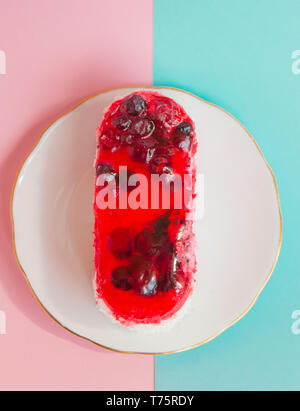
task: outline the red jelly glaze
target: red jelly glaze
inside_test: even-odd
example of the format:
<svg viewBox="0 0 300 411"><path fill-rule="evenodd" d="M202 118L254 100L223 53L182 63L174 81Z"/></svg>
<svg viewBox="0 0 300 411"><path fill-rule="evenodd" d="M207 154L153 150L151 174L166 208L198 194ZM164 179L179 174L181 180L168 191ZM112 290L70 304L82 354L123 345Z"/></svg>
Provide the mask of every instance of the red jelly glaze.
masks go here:
<svg viewBox="0 0 300 411"><path fill-rule="evenodd" d="M95 256L96 290L98 298L102 299L116 318L125 324L140 323L159 323L175 314L184 304L191 292L196 266L194 251L194 235L192 229L192 223L187 217L192 210L186 206L179 210L172 208L174 199L169 210L161 209L109 209L101 210L97 207L96 198L101 187L96 186L94 207L95 219ZM155 92L145 91L134 93L113 103L106 112L103 120L97 130L97 148L96 169L99 175L99 164L110 164L109 172L118 179L118 166L127 166L128 171L145 175L150 183L150 174L155 170L168 173L188 174L192 177L191 200L194 196L195 178L196 173L194 159L197 144L194 129L194 124L184 110L173 100ZM123 238L126 232L128 236L127 241ZM128 273L128 280L123 278ZM118 231L121 237L118 241ZM128 190L128 196L132 190Z"/></svg>

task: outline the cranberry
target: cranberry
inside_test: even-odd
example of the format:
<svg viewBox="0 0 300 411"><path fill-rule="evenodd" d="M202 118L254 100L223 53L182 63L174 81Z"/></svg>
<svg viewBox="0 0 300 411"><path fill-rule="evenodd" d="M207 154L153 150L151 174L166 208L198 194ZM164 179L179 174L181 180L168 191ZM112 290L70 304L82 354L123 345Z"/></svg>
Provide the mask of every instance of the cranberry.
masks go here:
<svg viewBox="0 0 300 411"><path fill-rule="evenodd" d="M151 116L154 120L160 122L165 128L169 129L177 125L179 120L179 112L177 104L173 101L167 98L163 97L157 97L154 101L155 108Z"/></svg>
<svg viewBox="0 0 300 411"><path fill-rule="evenodd" d="M102 174L108 174L115 175L115 171L114 167L110 163L102 161L98 163L96 167L96 175L98 176Z"/></svg>
<svg viewBox="0 0 300 411"><path fill-rule="evenodd" d="M124 259L130 257L132 253L132 249L133 247L132 242L131 235L129 230L125 228L117 228L111 233L110 237L111 245L111 250L114 255L118 258L120 259Z"/></svg>
<svg viewBox="0 0 300 411"><path fill-rule="evenodd" d="M133 144L135 140L135 136L130 133L128 129L128 132L123 133L121 136L121 140L123 145L129 145Z"/></svg>
<svg viewBox="0 0 300 411"><path fill-rule="evenodd" d="M186 136L178 136L174 138L174 143L176 146L178 148L185 152L186 152L189 150L191 142L190 139L190 137Z"/></svg>
<svg viewBox="0 0 300 411"><path fill-rule="evenodd" d="M142 113L146 110L147 106L146 102L141 96L137 94L132 94L134 95L129 96L123 100L121 105L121 109L126 111L129 114L134 116Z"/></svg>
<svg viewBox="0 0 300 411"><path fill-rule="evenodd" d="M161 146L156 149L156 153L155 154L159 156L168 157L166 158L171 157L175 154L175 150L173 146L171 145L164 145L166 146Z"/></svg>
<svg viewBox="0 0 300 411"><path fill-rule="evenodd" d="M157 284L158 280L158 273L155 267L150 264L147 260L140 256L134 256L131 266L132 272L132 285L135 290L141 295L150 297L157 294L158 286Z"/></svg>
<svg viewBox="0 0 300 411"><path fill-rule="evenodd" d="M176 274L176 262L177 264L176 255L172 254L161 253L157 258L156 260L156 264L158 268L160 273L164 273L170 275L174 273L175 272Z"/></svg>
<svg viewBox="0 0 300 411"><path fill-rule="evenodd" d="M156 174L171 174L172 172L171 166L170 168L169 165L169 160L166 158L161 156L157 156L152 159L150 163L150 169L151 173Z"/></svg>
<svg viewBox="0 0 300 411"><path fill-rule="evenodd" d="M176 276L171 276L163 274L160 274L158 285L158 287L160 291L167 292L171 290L176 288L177 284Z"/></svg>
<svg viewBox="0 0 300 411"><path fill-rule="evenodd" d="M121 145L121 141L120 137L115 131L111 129L106 129L100 137L100 145L102 149L106 150L110 150L114 151L118 149Z"/></svg>
<svg viewBox="0 0 300 411"><path fill-rule="evenodd" d="M159 283L159 290L166 292L176 287L176 277L178 262L176 256L173 254L168 254L162 253L157 257L156 262L157 267L160 274Z"/></svg>
<svg viewBox="0 0 300 411"><path fill-rule="evenodd" d="M169 237L168 233L164 232L162 233L154 233L154 237L155 245L161 254L162 253L167 253L165 254L173 253L174 251L174 246Z"/></svg>
<svg viewBox="0 0 300 411"><path fill-rule="evenodd" d="M193 134L193 129L192 125L188 122L183 122L176 127L174 131L174 136L173 141L175 146L180 149L186 152L189 150L191 142L191 137Z"/></svg>
<svg viewBox="0 0 300 411"><path fill-rule="evenodd" d="M113 118L112 121L113 126L117 128L119 130L124 131L128 129L131 125L131 119L126 115L124 113Z"/></svg>
<svg viewBox="0 0 300 411"><path fill-rule="evenodd" d="M169 215L169 213L168 213L164 215L155 220L153 225L154 227L155 232L160 233L167 230L170 224Z"/></svg>
<svg viewBox="0 0 300 411"><path fill-rule="evenodd" d="M123 290L127 290L131 289L131 274L129 268L125 266L120 266L116 268L112 272L111 276L111 280L115 287Z"/></svg>
<svg viewBox="0 0 300 411"><path fill-rule="evenodd" d="M145 144L140 144L136 142L129 147L129 152L132 159L133 160L140 163L144 163L148 164L150 161L155 151L155 147L149 147Z"/></svg>
<svg viewBox="0 0 300 411"><path fill-rule="evenodd" d="M133 123L131 127L130 132L135 135L139 136L142 138L147 138L151 136L155 128L154 122L152 120L145 118L137 118Z"/></svg>
<svg viewBox="0 0 300 411"><path fill-rule="evenodd" d="M182 122L175 128L174 133L179 135L183 135L191 137L193 134L193 128L191 124L192 123L186 122Z"/></svg>
<svg viewBox="0 0 300 411"><path fill-rule="evenodd" d="M149 229L146 229L137 235L135 241L135 251L147 257L151 257L157 255L159 251L157 241L155 241L155 238Z"/></svg>

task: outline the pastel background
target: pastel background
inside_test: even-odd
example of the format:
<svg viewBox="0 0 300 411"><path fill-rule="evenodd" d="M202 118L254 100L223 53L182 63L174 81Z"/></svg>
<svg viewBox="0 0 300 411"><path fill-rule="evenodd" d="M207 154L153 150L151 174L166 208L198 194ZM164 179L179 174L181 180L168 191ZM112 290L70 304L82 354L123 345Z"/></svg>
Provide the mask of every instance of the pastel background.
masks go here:
<svg viewBox="0 0 300 411"><path fill-rule="evenodd" d="M11 228L9 216L9 200L13 182L20 164L48 123L86 97L109 88L132 84L152 84L153 5L151 0L46 0L0 0L0 50L5 51L7 63L6 75L0 75L0 225L0 310L5 312L7 320L7 335L0 335L0 389L72 389L151 390L154 386L154 359L150 356L133 356L118 354L98 348L69 334L49 318L34 299L15 262L11 242Z"/></svg>
<svg viewBox="0 0 300 411"><path fill-rule="evenodd" d="M279 187L283 213L284 231L283 244L279 261L271 279L254 307L245 318L218 338L206 345L185 353L156 358L156 389L166 389L225 390L230 389L290 389L300 390L300 336L292 333L292 313L300 308L300 282L299 237L300 228L299 203L300 111L300 76L292 73L292 51L300 49L300 0L222 0L156 0L154 11L154 85L166 84L183 88L223 107L243 122L256 139L275 173Z"/></svg>
<svg viewBox="0 0 300 411"><path fill-rule="evenodd" d="M7 322L6 336L0 328L0 390L37 389L154 390L154 358L150 356L122 355L103 350L66 332L46 315L32 296L15 261L12 249L9 210L10 192L19 166L47 124L87 96L113 87L138 84L168 85L183 88L219 105L241 120L257 140L276 176L281 197L284 225L283 246L278 264L270 281L255 306L244 319L209 344L190 351L155 359L155 388L159 390L300 389L300 336L292 333L292 312L300 310L299 217L299 195L300 119L299 115L300 75L292 72L292 53L300 48L300 0L153 0L81 0L0 0L0 49L7 55L6 74L0 74L0 319L5 311Z"/></svg>

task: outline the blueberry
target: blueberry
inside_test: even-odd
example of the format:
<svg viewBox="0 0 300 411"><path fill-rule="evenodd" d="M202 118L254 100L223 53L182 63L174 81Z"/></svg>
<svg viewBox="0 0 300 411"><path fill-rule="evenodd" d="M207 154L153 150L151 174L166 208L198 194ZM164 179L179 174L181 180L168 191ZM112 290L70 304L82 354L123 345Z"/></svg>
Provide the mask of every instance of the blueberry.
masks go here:
<svg viewBox="0 0 300 411"><path fill-rule="evenodd" d="M129 96L123 100L122 104L122 108L124 108L127 113L134 116L140 114L145 111L147 107L147 103L146 102L141 96L137 94L132 94L134 95Z"/></svg>
<svg viewBox="0 0 300 411"><path fill-rule="evenodd" d="M131 274L129 268L125 266L121 266L114 269L111 275L111 280L115 287L119 289L126 290L132 289L131 288Z"/></svg>

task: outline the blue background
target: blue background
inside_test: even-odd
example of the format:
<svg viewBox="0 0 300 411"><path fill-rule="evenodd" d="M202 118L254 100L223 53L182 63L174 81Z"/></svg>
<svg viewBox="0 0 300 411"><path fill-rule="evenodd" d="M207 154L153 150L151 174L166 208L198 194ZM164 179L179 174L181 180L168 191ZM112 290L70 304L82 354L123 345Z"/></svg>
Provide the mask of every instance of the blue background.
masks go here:
<svg viewBox="0 0 300 411"><path fill-rule="evenodd" d="M237 324L213 341L201 347L183 353L156 357L156 390L166 390L293 389L300 390L300 335L294 335L291 330L293 311L300 309L299 219L300 107L300 76L292 73L292 51L300 49L300 0L155 0L154 19L154 85L167 85L186 89L226 109L241 121L253 135L263 151L275 174L279 187L283 215L284 233L280 258L272 277L253 309Z"/></svg>

